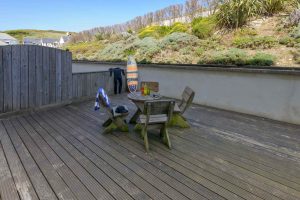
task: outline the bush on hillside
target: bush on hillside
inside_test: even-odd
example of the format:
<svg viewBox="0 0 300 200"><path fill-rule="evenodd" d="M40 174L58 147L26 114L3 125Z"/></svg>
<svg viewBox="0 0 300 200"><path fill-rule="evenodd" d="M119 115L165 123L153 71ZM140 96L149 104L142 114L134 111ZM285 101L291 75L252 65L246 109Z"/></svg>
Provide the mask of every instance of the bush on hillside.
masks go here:
<svg viewBox="0 0 300 200"><path fill-rule="evenodd" d="M136 40L133 44L134 48L137 49L137 53L139 57L143 57L143 56L147 58L151 58L156 54L160 52L161 48L160 48L158 40L152 37L147 37L141 40Z"/></svg>
<svg viewBox="0 0 300 200"><path fill-rule="evenodd" d="M168 35L161 40L160 44L161 48L170 48L174 50L179 50L179 49L188 45L192 45L191 46L198 44L199 40L197 37L186 33L173 33L169 35Z"/></svg>
<svg viewBox="0 0 300 200"><path fill-rule="evenodd" d="M297 42L296 41L294 38L287 36L285 37L283 37L279 39L279 44L284 45L288 47L294 47Z"/></svg>
<svg viewBox="0 0 300 200"><path fill-rule="evenodd" d="M245 48L250 48L252 49L261 48L265 49L275 47L278 42L276 39L270 36L257 36L255 37L236 37L233 42L233 44L235 47L244 49Z"/></svg>
<svg viewBox="0 0 300 200"><path fill-rule="evenodd" d="M275 62L275 57L269 54L261 53L256 53L253 57L249 56L246 52L240 49L228 49L230 50L223 51L207 52L202 55L199 60L198 64L212 64L233 65L243 65L264 66L270 66L274 64Z"/></svg>
<svg viewBox="0 0 300 200"><path fill-rule="evenodd" d="M183 33L188 31L188 25L180 22L177 22L173 24L170 28L170 30L168 34L171 34L177 32L183 32Z"/></svg>
<svg viewBox="0 0 300 200"><path fill-rule="evenodd" d="M300 23L298 26L294 28L290 34L290 36L296 39L300 38Z"/></svg>
<svg viewBox="0 0 300 200"><path fill-rule="evenodd" d="M275 61L275 57L272 55L264 53L256 53L252 58L248 59L246 63L247 65L264 66L270 66L274 65Z"/></svg>
<svg viewBox="0 0 300 200"><path fill-rule="evenodd" d="M151 37L158 38L163 37L169 33L171 29L169 28L171 27L165 26L151 26L141 29L138 35L140 39L147 37Z"/></svg>
<svg viewBox="0 0 300 200"><path fill-rule="evenodd" d="M257 31L255 29L251 28L242 28L240 29L239 29L234 32L234 36L239 37L251 36L255 36L258 35Z"/></svg>
<svg viewBox="0 0 300 200"><path fill-rule="evenodd" d="M219 64L230 65L228 64L242 65L246 64L247 59L247 55L245 51L238 49L228 49L230 50L222 51L206 52L201 56L199 61L198 64Z"/></svg>
<svg viewBox="0 0 300 200"><path fill-rule="evenodd" d="M199 17L201 18L197 18L192 21L192 33L196 36L201 39L204 39L209 37L213 35L216 25L215 18L213 17Z"/></svg>
<svg viewBox="0 0 300 200"><path fill-rule="evenodd" d="M178 22L176 23L175 23L171 26L149 26L145 28L141 29L138 35L140 39L147 37L161 38L173 33L178 32L187 32L188 30L188 26L189 25Z"/></svg>

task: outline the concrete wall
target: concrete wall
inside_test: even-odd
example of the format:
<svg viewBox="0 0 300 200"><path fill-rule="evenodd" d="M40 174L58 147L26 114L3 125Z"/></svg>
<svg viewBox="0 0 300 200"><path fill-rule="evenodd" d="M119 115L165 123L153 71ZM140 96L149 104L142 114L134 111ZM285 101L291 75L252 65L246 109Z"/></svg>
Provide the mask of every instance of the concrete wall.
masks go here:
<svg viewBox="0 0 300 200"><path fill-rule="evenodd" d="M184 67L172 66L141 65L139 68L140 79L144 81L156 81L160 83L160 94L170 97L180 99L185 86L190 86L196 93L194 103L224 109L268 118L300 125L300 71L286 70L254 69L234 68L215 68L205 67L201 68L185 66ZM108 66L99 64L99 68Z"/></svg>
<svg viewBox="0 0 300 200"><path fill-rule="evenodd" d="M102 64L83 62L73 62L72 68L72 72L75 73L82 73L91 72L108 71L109 69L110 68L115 67L118 65ZM122 67L122 65L119 65L119 67Z"/></svg>

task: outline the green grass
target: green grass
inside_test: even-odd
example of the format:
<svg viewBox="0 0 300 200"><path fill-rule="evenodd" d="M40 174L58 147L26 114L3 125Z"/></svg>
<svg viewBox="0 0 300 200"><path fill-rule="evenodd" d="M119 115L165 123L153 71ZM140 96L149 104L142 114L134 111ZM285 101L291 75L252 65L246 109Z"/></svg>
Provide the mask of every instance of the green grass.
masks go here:
<svg viewBox="0 0 300 200"><path fill-rule="evenodd" d="M79 59L82 57L86 57L86 58L93 55L105 46L103 44L101 41L93 41L91 42L86 42L74 43L68 44L65 48L72 52L72 54L74 59Z"/></svg>
<svg viewBox="0 0 300 200"><path fill-rule="evenodd" d="M41 38L60 38L61 36L65 36L67 32L63 31L47 30L41 30L23 29L20 29L16 30L8 30L3 32L6 33L17 39L21 42L22 42L24 37Z"/></svg>

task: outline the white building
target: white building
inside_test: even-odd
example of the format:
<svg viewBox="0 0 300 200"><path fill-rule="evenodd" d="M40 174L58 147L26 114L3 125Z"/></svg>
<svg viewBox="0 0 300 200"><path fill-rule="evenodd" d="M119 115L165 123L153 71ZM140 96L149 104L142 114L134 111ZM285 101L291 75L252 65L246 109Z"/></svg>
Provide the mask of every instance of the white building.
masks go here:
<svg viewBox="0 0 300 200"><path fill-rule="evenodd" d="M17 44L19 43L17 39L5 33L0 33L0 41L3 43L1 44L5 43L7 45L12 45Z"/></svg>
<svg viewBox="0 0 300 200"><path fill-rule="evenodd" d="M59 47L59 41L58 39L48 38L42 38L41 41L41 46L52 47L56 48Z"/></svg>
<svg viewBox="0 0 300 200"><path fill-rule="evenodd" d="M59 45L62 46L68 42L69 42L70 38L70 36L62 36L59 41Z"/></svg>

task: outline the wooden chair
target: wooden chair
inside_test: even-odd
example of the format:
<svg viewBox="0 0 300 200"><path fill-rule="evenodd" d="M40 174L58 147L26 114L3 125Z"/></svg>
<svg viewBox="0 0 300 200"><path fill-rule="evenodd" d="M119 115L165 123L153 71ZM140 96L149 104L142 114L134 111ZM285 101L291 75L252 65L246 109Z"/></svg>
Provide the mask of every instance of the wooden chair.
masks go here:
<svg viewBox="0 0 300 200"><path fill-rule="evenodd" d="M192 103L195 95L195 93L190 87L186 87L182 95L182 99L181 101L178 105L179 111L178 109L174 111L174 114L172 118L169 123L169 126L176 126L182 128L189 128L190 126L187 121L183 116L184 113L189 107Z"/></svg>
<svg viewBox="0 0 300 200"><path fill-rule="evenodd" d="M195 95L195 93L190 87L186 87L182 95L182 99L179 105L181 115L182 114L183 114L192 103Z"/></svg>
<svg viewBox="0 0 300 200"><path fill-rule="evenodd" d="M138 117L137 123L140 124L142 129L141 134L144 141L145 147L147 152L149 150L148 135L148 129L159 128L160 128L160 135L162 138L164 143L170 148L171 148L171 144L168 132L167 126L169 122L172 117L175 103L175 101L171 100L158 100L154 101L146 101L144 105L144 109L142 114Z"/></svg>
<svg viewBox="0 0 300 200"><path fill-rule="evenodd" d="M106 111L109 116L109 118L103 123L103 127L105 127L104 133L108 133L112 132L116 130L119 130L123 132L128 132L129 129L128 126L125 121L125 118L128 116L129 112L125 113L117 113L116 110L118 106L115 106L111 108L110 106L101 94L99 96L99 102ZM124 108L128 110L128 108L124 105L122 106L126 107Z"/></svg>

